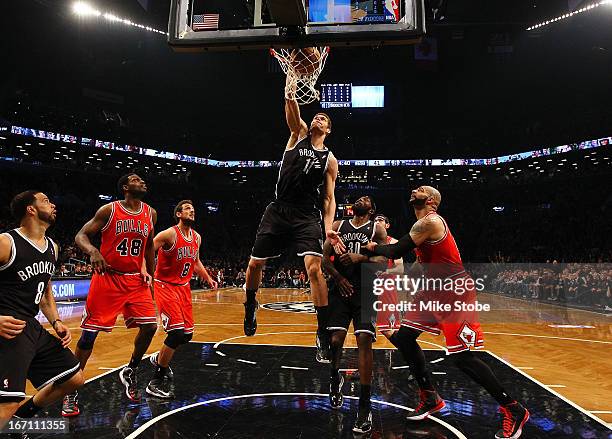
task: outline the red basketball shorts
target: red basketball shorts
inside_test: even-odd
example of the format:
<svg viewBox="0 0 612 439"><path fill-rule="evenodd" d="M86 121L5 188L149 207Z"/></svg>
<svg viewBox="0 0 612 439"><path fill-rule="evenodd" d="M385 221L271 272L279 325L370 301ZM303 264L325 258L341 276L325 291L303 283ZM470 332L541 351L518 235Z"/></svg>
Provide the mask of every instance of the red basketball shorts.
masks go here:
<svg viewBox="0 0 612 439"><path fill-rule="evenodd" d="M163 327L166 332L179 329L187 333L193 333L194 329L194 323L192 307L191 289L189 284L181 286L170 284L159 280L155 280L155 299L162 321Z"/></svg>
<svg viewBox="0 0 612 439"><path fill-rule="evenodd" d="M460 295L453 292L427 291L421 291L415 294L413 302L414 309L406 310L401 325L405 326L435 335L444 334L448 353L452 354L468 350L472 347L481 350L484 346L484 339L477 312L469 309L476 301L476 290L469 290Z"/></svg>
<svg viewBox="0 0 612 439"><path fill-rule="evenodd" d="M103 274L94 274L91 280L90 287L81 323L81 328L86 330L111 332L119 314L123 315L126 327L133 328L139 325L156 323L156 312L150 289L146 284L141 274L125 274L105 273Z"/></svg>
<svg viewBox="0 0 612 439"><path fill-rule="evenodd" d="M377 312L377 321L376 326L381 332L399 329L402 318L400 311L395 310L391 311L389 308L393 309L394 306L398 305L398 296L395 289L387 289L385 288L382 294L375 299L381 302L379 309Z"/></svg>

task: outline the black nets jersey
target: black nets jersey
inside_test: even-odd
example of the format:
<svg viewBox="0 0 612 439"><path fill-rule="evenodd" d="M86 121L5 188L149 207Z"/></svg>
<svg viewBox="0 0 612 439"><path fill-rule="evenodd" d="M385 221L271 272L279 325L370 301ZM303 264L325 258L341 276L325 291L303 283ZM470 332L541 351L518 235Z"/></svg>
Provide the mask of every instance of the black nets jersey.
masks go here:
<svg viewBox="0 0 612 439"><path fill-rule="evenodd" d="M347 253L352 253L361 254L361 248L365 246L368 242L372 241L375 233L375 222L369 221L356 228L353 224L351 220L342 220L338 229L338 232L342 241L345 244ZM334 265L337 271L354 285L361 285L361 271L359 265L352 264L348 266L343 265L339 260L338 254L334 259Z"/></svg>
<svg viewBox="0 0 612 439"><path fill-rule="evenodd" d="M315 208L319 206L320 191L325 182L325 176L331 152L326 148L318 150L312 146L310 136L307 136L296 144L293 149L286 150L283 157L276 186L275 198L277 202L297 207L308 208Z"/></svg>
<svg viewBox="0 0 612 439"><path fill-rule="evenodd" d="M50 280L55 271L57 259L56 251L51 238L45 238L46 246L43 250L38 247L17 229L6 232L11 241L11 255L9 260L5 265L0 267L0 315L10 315L17 318L33 318L38 314L40 302L45 293Z"/></svg>

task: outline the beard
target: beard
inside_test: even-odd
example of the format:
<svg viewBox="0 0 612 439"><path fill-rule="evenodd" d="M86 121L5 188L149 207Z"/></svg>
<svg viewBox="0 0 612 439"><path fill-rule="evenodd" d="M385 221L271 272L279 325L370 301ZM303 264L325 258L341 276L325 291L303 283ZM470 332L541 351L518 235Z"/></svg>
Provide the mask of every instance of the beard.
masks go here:
<svg viewBox="0 0 612 439"><path fill-rule="evenodd" d="M191 229L195 223L195 219L183 218L181 218L181 222L186 226L190 227Z"/></svg>
<svg viewBox="0 0 612 439"><path fill-rule="evenodd" d="M420 199L416 197L415 198L410 200L410 204L414 207L418 207L417 208L425 206L427 199Z"/></svg>
<svg viewBox="0 0 612 439"><path fill-rule="evenodd" d="M56 220L56 216L51 213L39 212L38 211L38 216L39 220L46 223L50 226L54 225Z"/></svg>
<svg viewBox="0 0 612 439"><path fill-rule="evenodd" d="M366 206L360 206L354 205L353 208L353 213L357 216L364 216L368 214L371 209Z"/></svg>
<svg viewBox="0 0 612 439"><path fill-rule="evenodd" d="M131 190L133 191L129 191L129 193L132 197L136 199L141 200L146 196L147 192L146 190Z"/></svg>

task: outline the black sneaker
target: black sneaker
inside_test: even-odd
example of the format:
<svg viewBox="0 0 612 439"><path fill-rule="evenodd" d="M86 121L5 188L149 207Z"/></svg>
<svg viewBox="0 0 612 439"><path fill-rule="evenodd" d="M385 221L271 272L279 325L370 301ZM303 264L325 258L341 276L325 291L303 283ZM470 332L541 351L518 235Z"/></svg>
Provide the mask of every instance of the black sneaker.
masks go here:
<svg viewBox="0 0 612 439"><path fill-rule="evenodd" d="M329 344L330 344L329 336L327 331L317 331L316 340L316 360L320 363L325 363L330 364L330 348Z"/></svg>
<svg viewBox="0 0 612 439"><path fill-rule="evenodd" d="M160 398L165 399L173 399L175 396L170 383L169 380L159 379L154 379L151 380L146 388L146 392L150 395Z"/></svg>
<svg viewBox="0 0 612 439"><path fill-rule="evenodd" d="M514 403L504 406L500 406L500 412L503 416L502 421L502 428L496 433L495 438L498 439L515 439L521 437L523 426L528 420L530 415L528 410L519 403L515 401Z"/></svg>
<svg viewBox="0 0 612 439"><path fill-rule="evenodd" d="M426 419L428 416L441 410L445 407L445 403L440 397L436 391L430 391L420 390L420 403L412 414L406 417L407 420L412 421L416 421Z"/></svg>
<svg viewBox="0 0 612 439"><path fill-rule="evenodd" d="M150 355L149 359L152 365L156 368L158 367L157 359L158 359L159 352L155 352L157 353ZM168 370L165 376L165 378L170 379L168 380L173 380L173 373L172 369L168 366Z"/></svg>
<svg viewBox="0 0 612 439"><path fill-rule="evenodd" d="M120 371L119 376L122 383L125 387L125 393L130 401L135 402L140 402L140 395L138 391L136 373L132 368L126 366Z"/></svg>
<svg viewBox="0 0 612 439"><path fill-rule="evenodd" d="M358 415L356 420L352 432L360 434L364 434L369 433L372 429L372 415L371 408L361 408L360 406L359 410Z"/></svg>
<svg viewBox="0 0 612 439"><path fill-rule="evenodd" d="M78 393L76 390L74 393L68 394L64 396L62 404L62 408L61 415L64 417L72 417L76 416L80 414L80 410L78 404Z"/></svg>
<svg viewBox="0 0 612 439"><path fill-rule="evenodd" d="M342 407L343 403L343 398L342 389L344 382L344 378L342 374L338 372L338 382L335 384L333 378L330 383L329 399L331 408L334 409L338 409Z"/></svg>
<svg viewBox="0 0 612 439"><path fill-rule="evenodd" d="M246 302L244 304L245 309L244 328L244 332L246 336L251 336L255 335L257 328L256 312L258 308L258 303L256 300L254 303Z"/></svg>

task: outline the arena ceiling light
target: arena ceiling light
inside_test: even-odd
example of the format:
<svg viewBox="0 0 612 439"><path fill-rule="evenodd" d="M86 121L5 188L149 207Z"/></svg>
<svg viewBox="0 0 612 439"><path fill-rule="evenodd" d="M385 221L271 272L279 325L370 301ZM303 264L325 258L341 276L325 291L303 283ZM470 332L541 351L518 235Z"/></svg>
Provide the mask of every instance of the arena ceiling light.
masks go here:
<svg viewBox="0 0 612 439"><path fill-rule="evenodd" d="M572 12L567 13L557 17L550 19L529 27L525 30L530 31L541 28L546 26L586 12L604 5L612 5L612 0L602 0L583 7Z"/></svg>
<svg viewBox="0 0 612 439"><path fill-rule="evenodd" d="M74 3L72 9L75 14L82 16L100 16L101 12L97 10L87 3L78 1Z"/></svg>
<svg viewBox="0 0 612 439"><path fill-rule="evenodd" d="M128 19L122 18L108 12L103 12L97 9L88 3L79 1L72 4L72 9L73 13L81 17L101 17L110 22L121 23L125 25L134 27L151 32L167 36L167 32L158 30L151 27L136 23Z"/></svg>

